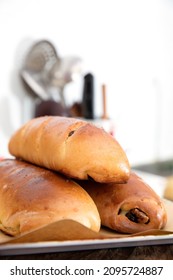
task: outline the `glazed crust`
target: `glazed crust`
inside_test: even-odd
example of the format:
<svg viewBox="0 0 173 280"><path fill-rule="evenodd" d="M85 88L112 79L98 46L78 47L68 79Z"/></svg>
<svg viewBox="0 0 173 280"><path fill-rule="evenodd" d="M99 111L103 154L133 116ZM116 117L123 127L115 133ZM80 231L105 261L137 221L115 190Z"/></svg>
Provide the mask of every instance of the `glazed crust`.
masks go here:
<svg viewBox="0 0 173 280"><path fill-rule="evenodd" d="M98 211L93 201L84 189L82 188L76 183L56 173L19 160L7 159L0 161L0 229L10 235L15 236L35 229L53 222L65 219L72 219L97 232L100 230L100 219Z"/></svg>
<svg viewBox="0 0 173 280"><path fill-rule="evenodd" d="M134 173L131 173L130 178L126 184L117 184L113 183L107 184L102 184L94 182L89 182L84 181L79 183L88 193L93 199L98 209L101 219L102 225L122 233L136 233L147 230L152 229L161 229L165 226L167 219L167 215L165 210L164 205L160 198L149 185L144 182L139 176Z"/></svg>
<svg viewBox="0 0 173 280"><path fill-rule="evenodd" d="M49 169L58 171L71 178L86 180L91 177L96 181L101 182L116 182L120 183L125 182L129 179L130 171L130 166L126 154L118 142L101 128L87 122L72 118L62 117L46 116L33 119L27 123L14 133L9 142L9 152L14 156L25 160L32 163Z"/></svg>

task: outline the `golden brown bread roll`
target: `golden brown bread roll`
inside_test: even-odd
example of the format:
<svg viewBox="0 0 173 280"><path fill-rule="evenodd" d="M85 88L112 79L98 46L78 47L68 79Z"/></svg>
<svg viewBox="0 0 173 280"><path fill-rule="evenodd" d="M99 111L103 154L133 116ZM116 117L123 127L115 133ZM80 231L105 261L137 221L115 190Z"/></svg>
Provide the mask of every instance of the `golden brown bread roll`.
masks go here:
<svg viewBox="0 0 173 280"><path fill-rule="evenodd" d="M146 184L143 180L134 173L131 173L130 178L126 184L114 184L116 183L103 184L94 182L84 181L79 182L82 187L86 190L93 199L98 209L101 219L101 223L105 226L122 233L136 233L147 230L152 229L160 229L164 227L166 223L167 219L167 215L163 203L159 197L150 186Z"/></svg>
<svg viewBox="0 0 173 280"><path fill-rule="evenodd" d="M71 178L84 179L91 177L96 181L101 182L125 182L129 179L130 167L126 154L116 140L102 129L97 127L94 125L87 122L72 118L49 116L36 118L31 120L18 130L11 138L9 142L9 152L17 158L21 158L27 161L62 173Z"/></svg>
<svg viewBox="0 0 173 280"><path fill-rule="evenodd" d="M173 176L169 176L166 181L164 192L163 196L165 196L163 197L169 200L172 200L173 202Z"/></svg>
<svg viewBox="0 0 173 280"><path fill-rule="evenodd" d="M100 218L96 207L93 201L84 189L82 188L76 183L56 173L33 165L22 161L10 159L0 161L0 230L10 235L15 236L35 229L53 222L65 219L72 219L97 232L100 230Z"/></svg>

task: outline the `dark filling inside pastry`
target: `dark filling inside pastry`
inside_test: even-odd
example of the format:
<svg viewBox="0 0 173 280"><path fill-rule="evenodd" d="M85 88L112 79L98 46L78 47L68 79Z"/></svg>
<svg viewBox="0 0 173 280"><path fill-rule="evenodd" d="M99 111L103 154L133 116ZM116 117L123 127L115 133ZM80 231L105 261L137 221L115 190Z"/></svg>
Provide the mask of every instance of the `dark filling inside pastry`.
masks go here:
<svg viewBox="0 0 173 280"><path fill-rule="evenodd" d="M149 219L149 218L146 213L141 210L138 208L132 208L134 209L130 209L126 214L126 217L133 222L143 224L148 224L150 220Z"/></svg>

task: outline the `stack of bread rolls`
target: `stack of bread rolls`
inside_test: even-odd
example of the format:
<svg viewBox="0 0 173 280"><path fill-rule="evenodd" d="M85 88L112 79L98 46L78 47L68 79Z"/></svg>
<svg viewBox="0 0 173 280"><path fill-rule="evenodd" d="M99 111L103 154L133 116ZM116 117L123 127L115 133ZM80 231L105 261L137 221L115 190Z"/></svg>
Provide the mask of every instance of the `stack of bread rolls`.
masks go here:
<svg viewBox="0 0 173 280"><path fill-rule="evenodd" d="M166 212L161 198L140 178L135 174L131 172L130 165L126 154L116 139L103 130L88 122L78 119L54 116L46 116L33 119L28 122L16 131L12 136L9 142L9 151L14 158L0 161L0 229L9 235L16 236L53 222L65 219L72 219L97 232L100 230L101 225L112 229L122 233L135 233L150 229L160 229L165 226L167 218Z"/></svg>

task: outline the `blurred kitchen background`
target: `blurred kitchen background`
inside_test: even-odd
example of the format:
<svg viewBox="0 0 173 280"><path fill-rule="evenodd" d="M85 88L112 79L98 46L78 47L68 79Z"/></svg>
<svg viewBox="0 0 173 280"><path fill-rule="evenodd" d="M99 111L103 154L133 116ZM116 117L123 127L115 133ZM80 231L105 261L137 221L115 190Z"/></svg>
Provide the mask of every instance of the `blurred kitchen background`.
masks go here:
<svg viewBox="0 0 173 280"><path fill-rule="evenodd" d="M8 157L8 140L12 133L35 114L35 109L40 99L33 95L24 83L21 77L21 69L24 64L26 56L34 44L41 41L50 42L56 53L56 59L65 60L68 64L70 59L76 58L80 64L75 64L76 75L70 79L63 89L66 106L79 112L83 97L86 78L91 78L94 112L93 121L102 121L104 110L103 85L106 85L106 113L112 127L114 135L125 150L132 165L173 159L173 42L173 0L83 0L0 0L0 137L0 156ZM60 87L55 82L51 89L51 100L60 99Z"/></svg>

